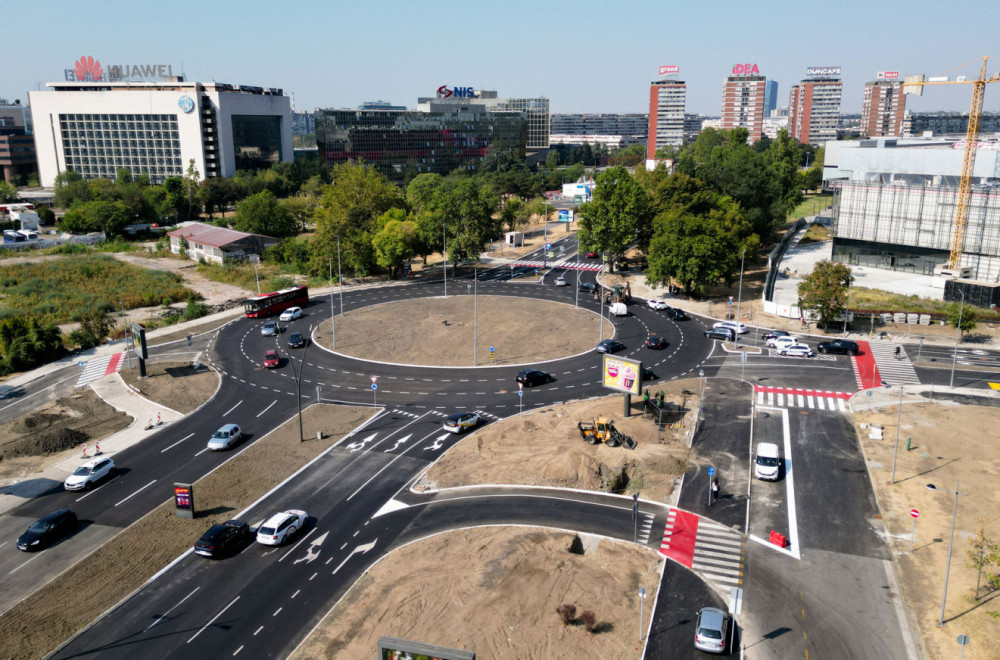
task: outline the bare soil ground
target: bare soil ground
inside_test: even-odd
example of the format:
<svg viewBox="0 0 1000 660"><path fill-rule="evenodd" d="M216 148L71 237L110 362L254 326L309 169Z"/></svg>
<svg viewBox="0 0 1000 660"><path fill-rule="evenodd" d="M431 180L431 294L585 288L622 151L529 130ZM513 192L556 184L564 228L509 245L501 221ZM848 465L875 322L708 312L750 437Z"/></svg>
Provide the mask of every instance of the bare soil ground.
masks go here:
<svg viewBox="0 0 1000 660"><path fill-rule="evenodd" d="M220 380L218 374L209 367L203 365L203 369L195 370L189 362L163 362L161 363L147 363L147 378L140 379L138 365L134 363L132 369L124 368L119 372L123 380L146 398L166 407L184 414L190 413L207 401L218 388Z"/></svg>
<svg viewBox="0 0 1000 660"><path fill-rule="evenodd" d="M390 302L348 312L337 323L337 351L351 356L389 362L441 366L469 366L473 365L474 299L467 295ZM478 296L478 336L476 359L480 365L491 364L489 347L495 347L493 364L518 364L557 359L593 349L597 342L601 320L597 314L567 304L503 296ZM327 322L320 325L314 336L323 346L332 347L331 325ZM609 324L605 324L605 337L611 336Z"/></svg>
<svg viewBox="0 0 1000 660"><path fill-rule="evenodd" d="M417 487L438 489L480 484L526 485L560 487L629 494L641 491L643 498L659 502L668 502L680 477L687 470L690 453L688 441L694 422L697 395L684 395L685 382L675 381L654 388L663 390L667 400L679 405L686 401L686 411L671 416L671 428L658 431L652 419L635 414L626 419L622 415L622 397L618 395L538 410L489 425L455 445L433 466L419 483ZM617 429L636 440L637 449L610 448L603 444L591 445L582 439L577 427L578 421L590 421L599 416L610 418Z"/></svg>
<svg viewBox="0 0 1000 660"><path fill-rule="evenodd" d="M882 513L887 526L903 593L921 634L927 658L940 658L957 656L956 637L962 632L973 639L964 651L964 658L987 660L1000 657L1000 591L983 589L976 598L977 569L969 564L969 541L981 529L995 541L1000 541L1000 435L1000 407L973 406L905 397L902 412L894 486L890 482L899 411L889 405L876 412L862 412L854 415ZM952 494L926 489L928 483L953 491L959 481L962 495L959 500L944 627L936 626L941 606L952 516L955 498ZM871 440L860 424L883 425L883 441ZM910 535L914 519L908 514L911 509L919 510L911 551ZM1000 572L1000 565L986 569L995 574ZM912 443L909 451L905 450L908 438Z"/></svg>
<svg viewBox="0 0 1000 660"><path fill-rule="evenodd" d="M172 501L166 502L4 614L0 621L0 645L6 658L37 658L43 656L145 582L157 571L190 547L204 531L214 524L230 518L342 437L370 415L371 408L313 405L303 413L305 437L313 439L300 443L298 419L292 419L195 484L201 511L194 520L181 519L174 514ZM326 439L315 441L316 433L322 429Z"/></svg>
<svg viewBox="0 0 1000 660"><path fill-rule="evenodd" d="M405 547L371 569L330 613L291 658L369 658L382 635L412 639L476 652L476 658L637 658L641 647L637 642L640 612L636 594L640 585L648 589L647 603L655 602L661 558L657 553L628 544L596 538L584 555L569 552L574 535L532 528L495 527L448 533ZM565 626L555 609L564 604L575 604L578 616L588 609L596 615L597 631L589 633L578 620ZM651 606L644 609L643 631L647 627Z"/></svg>

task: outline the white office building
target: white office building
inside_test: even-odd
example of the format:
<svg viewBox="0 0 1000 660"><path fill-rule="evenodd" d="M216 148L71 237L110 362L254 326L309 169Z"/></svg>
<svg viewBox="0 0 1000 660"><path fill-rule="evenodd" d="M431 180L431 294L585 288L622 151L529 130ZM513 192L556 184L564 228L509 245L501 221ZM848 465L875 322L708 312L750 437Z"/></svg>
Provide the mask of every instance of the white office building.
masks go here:
<svg viewBox="0 0 1000 660"><path fill-rule="evenodd" d="M200 178L233 176L237 170L267 167L279 161L293 162L290 100L280 89L213 83L185 82L179 78L162 82L82 82L48 83L46 91L29 92L40 179L42 186L54 186L56 176L63 171L77 171L86 179L103 178L114 179L121 168L128 168L133 175L147 174L152 183L161 183L168 177L185 175L192 160Z"/></svg>

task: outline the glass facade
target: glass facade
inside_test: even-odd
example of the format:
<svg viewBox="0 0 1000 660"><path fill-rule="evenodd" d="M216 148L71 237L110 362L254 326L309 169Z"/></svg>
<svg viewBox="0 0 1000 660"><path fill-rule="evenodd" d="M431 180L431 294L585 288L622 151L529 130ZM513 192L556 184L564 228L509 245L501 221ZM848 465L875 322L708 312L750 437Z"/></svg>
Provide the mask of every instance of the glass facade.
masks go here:
<svg viewBox="0 0 1000 660"><path fill-rule="evenodd" d="M80 173L86 179L105 178L114 180L119 169L128 168L133 175L147 174L152 183L161 184L167 177L183 175L177 116L163 114L59 114L59 124L66 169Z"/></svg>
<svg viewBox="0 0 1000 660"><path fill-rule="evenodd" d="M320 157L329 165L352 161L361 161L371 164L392 180L401 180L413 175L430 172L446 175L456 169L475 171L491 146L517 150L523 158L526 139L526 123L520 114L491 112L430 112L366 110L323 110L316 114L316 137Z"/></svg>
<svg viewBox="0 0 1000 660"><path fill-rule="evenodd" d="M234 157L237 170L258 169L268 168L273 164L281 161L281 118L277 116L249 115L232 115L231 120L233 139Z"/></svg>
<svg viewBox="0 0 1000 660"><path fill-rule="evenodd" d="M527 133L526 138L526 148L532 151L550 148L550 104L548 98L511 98L509 99L500 99L497 104L490 107L491 112L517 112L522 114L526 122Z"/></svg>

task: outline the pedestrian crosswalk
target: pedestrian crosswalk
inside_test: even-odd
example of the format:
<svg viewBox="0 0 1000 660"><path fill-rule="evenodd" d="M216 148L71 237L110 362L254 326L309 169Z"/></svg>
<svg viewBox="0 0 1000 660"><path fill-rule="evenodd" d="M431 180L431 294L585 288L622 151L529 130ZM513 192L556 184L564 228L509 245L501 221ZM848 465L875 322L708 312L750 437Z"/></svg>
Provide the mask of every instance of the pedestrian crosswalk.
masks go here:
<svg viewBox="0 0 1000 660"><path fill-rule="evenodd" d="M900 346L900 355L898 359L895 352L897 345L886 342L868 342L869 346L883 384L892 386L907 385L919 385L920 381L904 347Z"/></svg>
<svg viewBox="0 0 1000 660"><path fill-rule="evenodd" d="M846 412L850 412L847 403L852 393L833 391L765 386L755 386L756 402L757 406L763 406L785 408L802 408Z"/></svg>
<svg viewBox="0 0 1000 660"><path fill-rule="evenodd" d="M697 572L705 579L727 586L741 585L743 579L743 556L745 540L743 535L724 526L689 512L670 508L660 548L660 553Z"/></svg>
<svg viewBox="0 0 1000 660"><path fill-rule="evenodd" d="M509 265L516 267L547 268L556 268L570 270L593 271L599 271L603 268L603 264L590 262L578 262L564 259L562 260L549 260L545 261L539 260L521 260L513 262Z"/></svg>
<svg viewBox="0 0 1000 660"><path fill-rule="evenodd" d="M85 385L106 375L118 372L122 368L124 361L124 352L111 355L92 359L82 365L83 370L75 386L80 387Z"/></svg>

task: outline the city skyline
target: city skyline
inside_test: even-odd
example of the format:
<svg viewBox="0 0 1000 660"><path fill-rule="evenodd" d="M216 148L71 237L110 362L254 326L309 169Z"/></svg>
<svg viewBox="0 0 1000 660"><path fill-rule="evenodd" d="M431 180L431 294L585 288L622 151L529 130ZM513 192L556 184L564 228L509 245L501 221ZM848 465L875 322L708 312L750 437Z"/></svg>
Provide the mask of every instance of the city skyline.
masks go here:
<svg viewBox="0 0 1000 660"><path fill-rule="evenodd" d="M389 0L362 5L305 1L278 12L272 2L171 3L169 12L124 11L121 4L92 0L85 11L62 16L68 2L43 1L9 6L4 13L8 26L32 27L6 32L10 65L0 83L0 97L25 102L27 93L61 81L82 55L94 56L105 66L165 64L189 81L228 83L280 88L294 97L296 110L356 107L367 101L382 100L411 107L443 85L497 90L504 97L549 97L552 113L619 113L648 111L648 90L661 65L679 65L679 79L687 82L687 112L714 115L721 113L723 83L736 64L757 64L760 74L778 82L778 107L788 106L788 89L805 78L807 66L840 66L843 83L842 114L861 114L865 83L875 79L877 71L975 76L982 56L998 49L992 28L1000 19L1000 7L958 1L948 7L952 16L975 15L976 21L931 20L940 8L924 1L880 3L878 18L870 18L871 4L851 0L823 9L765 0L749 5L725 2L711 15L697 8L639 1L618 2L613 13L597 2L508 2L499 12L495 6L443 1L406 3ZM922 98L911 96L906 105L911 111L969 111L970 85L929 88ZM1000 91L987 87L984 110L1000 111ZM987 70L1000 72L1000 53Z"/></svg>

